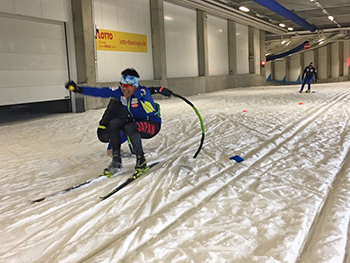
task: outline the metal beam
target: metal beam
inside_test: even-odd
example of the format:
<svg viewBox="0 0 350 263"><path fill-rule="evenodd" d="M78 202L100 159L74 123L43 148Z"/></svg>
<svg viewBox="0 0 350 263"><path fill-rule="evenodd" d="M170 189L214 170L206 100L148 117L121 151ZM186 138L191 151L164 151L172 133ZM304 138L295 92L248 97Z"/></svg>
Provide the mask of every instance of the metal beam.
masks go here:
<svg viewBox="0 0 350 263"><path fill-rule="evenodd" d="M255 0L253 1L269 9L286 18L290 20L304 28L309 30L309 31L313 32L317 29L316 28L315 26L310 24L305 20L300 17L293 12L287 9L283 6L273 0Z"/></svg>
<svg viewBox="0 0 350 263"><path fill-rule="evenodd" d="M278 26L273 25L268 22L241 12L224 4L218 2L213 0L167 0L172 3L188 6L201 10L205 11L209 14L213 14L230 19L241 24L249 25L262 30L277 34L282 34L287 33L287 30L282 28Z"/></svg>

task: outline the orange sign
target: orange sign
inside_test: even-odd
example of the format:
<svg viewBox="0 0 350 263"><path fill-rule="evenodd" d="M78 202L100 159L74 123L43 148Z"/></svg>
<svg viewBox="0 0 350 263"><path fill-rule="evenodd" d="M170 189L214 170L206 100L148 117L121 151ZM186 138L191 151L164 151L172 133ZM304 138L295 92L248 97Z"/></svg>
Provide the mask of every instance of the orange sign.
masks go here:
<svg viewBox="0 0 350 263"><path fill-rule="evenodd" d="M96 38L96 50L115 51L138 52L142 52L147 53L147 35L136 34L123 32L106 30L102 29L99 29Z"/></svg>

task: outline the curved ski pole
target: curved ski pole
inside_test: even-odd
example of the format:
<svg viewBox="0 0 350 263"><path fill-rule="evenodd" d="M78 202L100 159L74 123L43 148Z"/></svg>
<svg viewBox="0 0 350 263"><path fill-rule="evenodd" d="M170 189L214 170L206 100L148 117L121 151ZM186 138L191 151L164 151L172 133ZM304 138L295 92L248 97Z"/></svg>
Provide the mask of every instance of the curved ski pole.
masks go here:
<svg viewBox="0 0 350 263"><path fill-rule="evenodd" d="M193 158L196 158L201 150L204 141L205 135L205 131L203 121L199 112L195 106L187 99L182 96L175 93L172 93L172 95L181 99L185 101L185 102L191 106L197 115L200 121L201 125L202 135L200 145L198 149L194 155Z"/></svg>

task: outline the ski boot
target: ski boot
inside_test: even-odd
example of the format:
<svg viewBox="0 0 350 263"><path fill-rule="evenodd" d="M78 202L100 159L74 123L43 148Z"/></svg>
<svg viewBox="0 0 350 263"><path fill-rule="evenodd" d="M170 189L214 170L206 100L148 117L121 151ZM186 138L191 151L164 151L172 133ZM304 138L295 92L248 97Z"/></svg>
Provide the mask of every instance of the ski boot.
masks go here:
<svg viewBox="0 0 350 263"><path fill-rule="evenodd" d="M142 175L145 172L150 168L147 165L146 158L145 160L144 154L140 154L142 155L136 155L137 159L136 162L135 171L133 177L135 179Z"/></svg>
<svg viewBox="0 0 350 263"><path fill-rule="evenodd" d="M113 155L112 160L110 164L107 168L106 167L101 175L102 176L107 176L108 178L111 177L111 176L122 168L122 163L120 155L120 151L113 151Z"/></svg>

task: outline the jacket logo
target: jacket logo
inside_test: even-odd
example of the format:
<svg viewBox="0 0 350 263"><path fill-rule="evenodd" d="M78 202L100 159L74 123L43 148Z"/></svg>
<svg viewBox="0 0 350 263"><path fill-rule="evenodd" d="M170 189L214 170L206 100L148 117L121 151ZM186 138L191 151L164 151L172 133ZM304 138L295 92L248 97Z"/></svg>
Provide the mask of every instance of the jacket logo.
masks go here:
<svg viewBox="0 0 350 263"><path fill-rule="evenodd" d="M122 105L127 106L127 99L123 96L121 96L120 100L122 104Z"/></svg>
<svg viewBox="0 0 350 263"><path fill-rule="evenodd" d="M147 122L136 122L136 123L138 127L138 131L141 132L146 133L152 135L156 134L155 133L155 128L154 124L151 124Z"/></svg>

